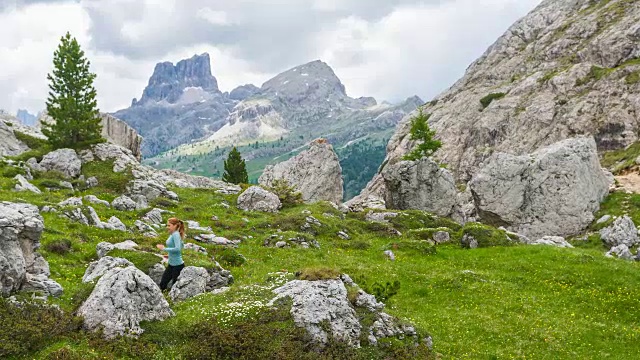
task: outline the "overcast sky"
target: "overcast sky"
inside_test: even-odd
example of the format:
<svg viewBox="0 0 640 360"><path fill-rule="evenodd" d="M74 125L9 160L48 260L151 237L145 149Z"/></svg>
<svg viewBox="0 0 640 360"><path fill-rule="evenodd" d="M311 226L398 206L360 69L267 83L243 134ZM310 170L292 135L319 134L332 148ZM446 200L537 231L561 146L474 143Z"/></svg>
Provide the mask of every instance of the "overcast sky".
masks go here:
<svg viewBox="0 0 640 360"><path fill-rule="evenodd" d="M533 9L542 0L107 0L0 0L0 79L0 108L13 113L22 107L34 113L44 108L48 90L46 76L52 69L52 57L62 35L68 31L79 40L97 76L98 105L101 111L112 112L129 106L132 98L139 98L157 62L166 61L174 62L205 52L211 54L212 72L224 92L242 84L251 83L259 86L268 79L289 68L319 59L329 64L345 85L349 97L373 96L380 101L397 101L416 94L426 101L448 87L462 75L469 64L483 53L510 25Z"/></svg>

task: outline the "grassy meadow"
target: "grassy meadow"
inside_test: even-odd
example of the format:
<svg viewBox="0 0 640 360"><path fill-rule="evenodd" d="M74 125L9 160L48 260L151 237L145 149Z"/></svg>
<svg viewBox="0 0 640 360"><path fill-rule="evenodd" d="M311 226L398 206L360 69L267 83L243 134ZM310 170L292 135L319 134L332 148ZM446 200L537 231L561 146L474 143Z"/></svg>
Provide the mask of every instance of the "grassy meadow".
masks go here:
<svg viewBox="0 0 640 360"><path fill-rule="evenodd" d="M136 340L123 338L109 343L82 330L73 312L89 295L94 285L80 283L88 263L97 259L95 248L100 241L117 242L133 239L145 253L118 250L108 254L128 258L143 271L160 260L154 245L166 241L166 232L154 240L135 233L104 230L73 223L55 213L42 213L45 223L40 250L51 266L51 277L64 287L64 295L49 300L64 310L64 315L36 308L19 312L0 301L0 357L23 359L99 359L132 358L166 359L233 358L314 359L396 359L417 358L450 359L637 359L640 354L640 263L607 258L596 231L571 239L575 249L506 244L469 250L459 246L464 232L486 237L484 245L500 244L501 231L476 224L459 225L450 220L419 211L403 211L388 224L365 222L363 213L342 214L327 203L305 204L285 208L278 214L244 212L235 207L237 195L222 195L210 190L176 189L180 202L158 199L149 205L173 211L180 219L198 221L203 226L211 226L216 235L243 240L235 250L196 242L190 230L187 241L206 247L209 256L185 249L185 265L212 266L211 255L235 276L230 290L220 294L208 293L171 305L177 316L163 322L142 323L145 332ZM310 352L303 331L295 327L285 307L267 308L273 288L295 278L297 273L347 273L364 289L385 299L385 312L416 325L418 332L433 337L433 352L415 350L401 340L388 340L387 347L350 349L335 343L321 354ZM109 202L119 194L131 175L111 173L109 162L83 167L84 174L98 176L99 187L75 192L67 189L45 190L60 180L54 173L39 174L34 181L44 193L13 192L15 168L0 164L0 201L25 202L41 206L55 204L72 196L94 195ZM640 203L640 195L612 193L597 215L629 213L638 224L640 213L634 204ZM262 246L265 239L281 231L288 235L314 236L321 248L274 248ZM147 211L123 212L92 203L103 222L114 214L129 227ZM447 228L452 242L435 246L428 238L435 228ZM323 225L301 230L307 216L301 211L307 210ZM392 250L396 258L391 262L382 251ZM337 231L346 231L350 240L339 239Z"/></svg>

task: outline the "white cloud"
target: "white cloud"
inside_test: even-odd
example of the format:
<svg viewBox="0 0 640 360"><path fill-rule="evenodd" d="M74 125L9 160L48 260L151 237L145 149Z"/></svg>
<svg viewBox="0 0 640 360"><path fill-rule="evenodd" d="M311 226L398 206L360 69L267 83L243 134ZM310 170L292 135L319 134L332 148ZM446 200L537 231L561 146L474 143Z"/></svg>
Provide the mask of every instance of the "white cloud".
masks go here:
<svg viewBox="0 0 640 360"><path fill-rule="evenodd" d="M223 1L219 0L83 0L79 3L72 1L67 3L38 4L19 7L0 13L0 32L7 34L0 43L0 92L8 95L0 98L0 107L14 112L19 108L26 108L33 112L43 109L47 93L46 73L51 70L52 56L61 36L68 30L77 37L92 64L92 69L97 75L98 104L102 111L114 111L129 106L131 99L140 96L157 62L174 62L205 52L211 54L212 70L224 92L243 84L252 83L258 86L280 72L309 61L320 59L328 63L342 80L350 96L374 96L379 100L399 100L416 94L427 100L457 80L468 66L514 22L534 7L541 0L392 0L377 4L369 0L283 0L259 2L252 0Z"/></svg>

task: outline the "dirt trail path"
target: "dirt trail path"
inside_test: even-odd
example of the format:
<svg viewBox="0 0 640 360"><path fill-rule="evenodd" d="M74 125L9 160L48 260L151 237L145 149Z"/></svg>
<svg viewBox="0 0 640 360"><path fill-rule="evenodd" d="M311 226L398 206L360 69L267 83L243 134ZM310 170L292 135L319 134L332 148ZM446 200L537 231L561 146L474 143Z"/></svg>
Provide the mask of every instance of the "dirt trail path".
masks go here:
<svg viewBox="0 0 640 360"><path fill-rule="evenodd" d="M614 177L619 182L619 187L629 192L640 193L640 173L634 171L623 175L619 175Z"/></svg>

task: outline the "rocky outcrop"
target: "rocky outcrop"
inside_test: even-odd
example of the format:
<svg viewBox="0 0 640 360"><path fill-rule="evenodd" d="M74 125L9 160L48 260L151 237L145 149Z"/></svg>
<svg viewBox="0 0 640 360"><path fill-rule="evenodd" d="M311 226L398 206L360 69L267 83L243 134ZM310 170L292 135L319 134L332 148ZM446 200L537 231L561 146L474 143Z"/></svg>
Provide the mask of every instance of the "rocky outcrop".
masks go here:
<svg viewBox="0 0 640 360"><path fill-rule="evenodd" d="M38 194L42 193L41 192L41 190L34 185L30 183L21 175L17 175L13 178L18 181L14 188L15 191L29 191Z"/></svg>
<svg viewBox="0 0 640 360"><path fill-rule="evenodd" d="M589 136L564 140L539 150L529 155L517 156L504 153L496 153L469 183L479 215L483 222L506 228L531 238L539 238L547 235L566 236L578 233L589 225L594 218L593 213L599 209L599 204L607 195L610 184L610 180L600 166L594 139Z"/></svg>
<svg viewBox="0 0 640 360"><path fill-rule="evenodd" d="M53 280L47 279L50 274L48 262L36 251L40 245L40 239L44 226L44 221L35 205L6 202L0 202L0 296L8 296L12 293L20 290L29 291L40 291L47 295L59 296L62 292L62 287Z"/></svg>
<svg viewBox="0 0 640 360"><path fill-rule="evenodd" d="M600 236L605 245L609 247L615 247L620 245L624 245L629 248L630 248L640 243L640 239L638 235L638 231L632 219L629 216L625 215L624 216L617 218L611 225L600 230Z"/></svg>
<svg viewBox="0 0 640 360"><path fill-rule="evenodd" d="M274 194L258 186L251 186L237 198L237 205L239 209L247 211L277 212L278 212L282 205L278 197Z"/></svg>
<svg viewBox="0 0 640 360"><path fill-rule="evenodd" d="M260 185L268 187L272 186L275 180L284 179L298 191L300 191L304 202L328 201L341 204L343 196L343 184L341 167L338 158L331 145L324 139L318 139L311 142L309 148L289 160L273 165L268 165L264 170L258 181Z"/></svg>
<svg viewBox="0 0 640 360"><path fill-rule="evenodd" d="M401 323L395 318L383 312L384 304L379 302L371 295L356 287L357 296L352 304L347 296L347 289L344 285L357 286L345 275L344 280L332 279L312 281L302 280L294 280L272 291L277 295L267 305L272 306L282 298L291 298L292 304L290 312L296 325L305 329L311 337L314 343L322 345L327 343L330 336L353 347L361 347L361 338L366 338L370 345L376 345L379 339L390 337L411 338L417 344L420 337L413 326ZM357 315L356 308L360 308L371 316L373 323L368 325L360 322L361 316ZM422 340L430 344L431 338L427 337Z"/></svg>
<svg viewBox="0 0 640 360"><path fill-rule="evenodd" d="M393 165L387 165L381 173L387 189L385 203L388 209L417 209L435 213L441 216L447 216L451 214L457 201L457 193L454 178L448 170L442 168L430 159L424 158L417 161L402 161Z"/></svg>
<svg viewBox="0 0 640 360"><path fill-rule="evenodd" d="M143 139L135 130L123 121L111 115L104 113L100 114L102 129L102 136L109 142L123 147L130 150L137 160L141 160L141 146Z"/></svg>
<svg viewBox="0 0 640 360"><path fill-rule="evenodd" d="M622 148L638 140L639 128L635 109L640 101L640 82L635 80L640 72L640 43L638 39L638 21L640 10L635 1L617 0L602 2L587 0L562 1L556 0L545 0L526 16L516 22L479 58L470 65L461 79L422 107L429 116L429 124L443 145L435 154L436 160L447 164L457 182L465 183L471 179L483 162L496 152L505 152L520 155L531 153L542 147L579 135L593 135L599 151ZM387 146L386 166L394 164L414 148L416 142L410 139L410 121L415 112L401 120ZM364 192L371 193L380 180L371 182ZM377 187L379 195L386 190Z"/></svg>
<svg viewBox="0 0 640 360"><path fill-rule="evenodd" d="M64 148L66 149L59 149L46 154L38 164L48 171L58 171L68 178L75 178L79 176L81 171L82 162L74 150Z"/></svg>
<svg viewBox="0 0 640 360"><path fill-rule="evenodd" d="M13 126L9 126L7 124L1 116L0 118L0 156L14 156L26 151L29 150L28 146L16 138L13 130ZM10 123L12 125L14 124L11 121Z"/></svg>
<svg viewBox="0 0 640 360"><path fill-rule="evenodd" d="M84 328L91 331L102 329L104 337L108 339L120 335L137 336L144 331L139 325L141 321L164 320L174 315L159 288L150 277L133 266L124 268L116 267L108 270L98 281L92 293L79 309L77 314L84 317Z"/></svg>

